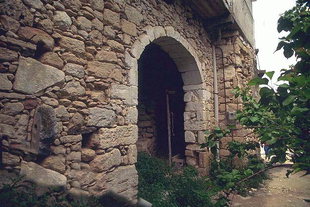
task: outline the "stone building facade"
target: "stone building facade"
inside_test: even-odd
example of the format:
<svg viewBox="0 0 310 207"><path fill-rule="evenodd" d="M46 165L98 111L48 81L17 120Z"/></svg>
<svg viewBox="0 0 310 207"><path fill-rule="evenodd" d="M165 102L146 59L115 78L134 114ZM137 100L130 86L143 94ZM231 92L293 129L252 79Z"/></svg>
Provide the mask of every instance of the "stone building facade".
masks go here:
<svg viewBox="0 0 310 207"><path fill-rule="evenodd" d="M181 91L183 108L174 113L182 116L182 122L178 129L181 138L174 143L182 142L184 149L181 153L186 164L195 166L203 174L207 174L209 167L210 153L198 145L205 141L204 131L213 127L219 123L225 125L227 121L227 112L236 112L240 103L233 98L232 87L244 85L255 73L255 57L253 47L236 23L230 20L229 6L218 0L224 7L210 11L206 10L217 4L211 1L125 0L8 0L0 2L0 100L1 169L20 173L37 182L49 176L48 185L61 185L73 193L99 195L111 190L132 200L136 199L137 194L138 176L135 166L138 151L146 151L152 154L158 149L158 129L151 109L146 107L140 100L139 95L142 87L149 87L147 82L142 86L140 81L141 59L156 56L156 52L145 54L146 50L161 50L164 57L169 57L172 64L178 75L183 85L177 89ZM235 138L244 139L245 131L241 128L235 132ZM214 83L218 82L218 94ZM225 156L225 146L221 152ZM214 105L218 96L218 105Z"/></svg>

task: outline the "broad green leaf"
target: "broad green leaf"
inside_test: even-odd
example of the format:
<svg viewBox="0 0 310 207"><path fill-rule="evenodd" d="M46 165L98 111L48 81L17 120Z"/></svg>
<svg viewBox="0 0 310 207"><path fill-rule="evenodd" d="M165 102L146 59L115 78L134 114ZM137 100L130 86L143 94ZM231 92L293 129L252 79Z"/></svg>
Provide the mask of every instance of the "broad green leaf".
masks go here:
<svg viewBox="0 0 310 207"><path fill-rule="evenodd" d="M294 100L298 97L295 95L290 95L283 101L283 105L286 106L294 102Z"/></svg>
<svg viewBox="0 0 310 207"><path fill-rule="evenodd" d="M286 58L289 58L293 56L294 52L292 48L290 46L286 45L285 44L283 53Z"/></svg>
<svg viewBox="0 0 310 207"><path fill-rule="evenodd" d="M268 78L271 80L275 72L276 71L271 71L264 73L268 76L266 77L270 77Z"/></svg>
<svg viewBox="0 0 310 207"><path fill-rule="evenodd" d="M257 77L249 81L248 85L252 86L257 85L268 84L268 82L269 82L267 78L261 78Z"/></svg>
<svg viewBox="0 0 310 207"><path fill-rule="evenodd" d="M280 41L277 47L275 52L279 50L287 44L286 42L282 41Z"/></svg>

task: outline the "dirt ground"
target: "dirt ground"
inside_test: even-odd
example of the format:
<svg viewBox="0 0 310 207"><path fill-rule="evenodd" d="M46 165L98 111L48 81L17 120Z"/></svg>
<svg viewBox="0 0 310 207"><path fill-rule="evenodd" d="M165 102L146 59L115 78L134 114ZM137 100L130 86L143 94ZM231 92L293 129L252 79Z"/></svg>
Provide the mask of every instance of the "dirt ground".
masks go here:
<svg viewBox="0 0 310 207"><path fill-rule="evenodd" d="M304 201L306 200L310 201L310 175L304 176L300 176L304 173L299 173L292 175L288 178L285 175L288 168L282 167L278 167L269 170L268 172L270 179L266 180L262 188L255 190L251 191L249 196L245 197L242 197L238 195L233 196L232 203L231 207L310 207L310 202Z"/></svg>

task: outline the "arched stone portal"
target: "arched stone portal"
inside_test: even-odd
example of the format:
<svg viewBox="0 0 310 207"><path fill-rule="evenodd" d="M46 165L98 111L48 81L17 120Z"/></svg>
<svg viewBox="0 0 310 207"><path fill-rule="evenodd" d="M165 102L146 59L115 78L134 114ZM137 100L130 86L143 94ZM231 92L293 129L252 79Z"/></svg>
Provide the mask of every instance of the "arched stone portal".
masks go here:
<svg viewBox="0 0 310 207"><path fill-rule="evenodd" d="M144 29L145 33L139 36L133 45L130 51L125 53L125 60L126 66L130 69L128 82L129 86L125 88L112 87L112 94L116 92L118 97L124 95L123 99L128 100L128 104L135 108L138 104L138 61L146 46L153 43L161 47L162 50L169 54L181 74L184 85L183 84L185 106L184 115L184 131L186 147L185 153L186 159L186 163L201 168L205 168L207 167L204 161L207 155L197 144L203 142L203 133L207 127L207 115L206 102L210 97L210 95L205 88L201 64L199 61L194 49L191 46L181 35L170 26L166 27L157 26L153 27L149 26ZM120 88L123 92L119 92Z"/></svg>

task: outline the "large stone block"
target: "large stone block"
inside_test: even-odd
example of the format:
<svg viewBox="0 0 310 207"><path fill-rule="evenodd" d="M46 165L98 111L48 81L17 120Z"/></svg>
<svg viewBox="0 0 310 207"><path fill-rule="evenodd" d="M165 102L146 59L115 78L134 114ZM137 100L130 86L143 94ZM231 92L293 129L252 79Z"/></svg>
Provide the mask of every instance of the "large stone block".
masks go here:
<svg viewBox="0 0 310 207"><path fill-rule="evenodd" d="M84 42L79 40L68 37L62 36L59 42L59 45L65 49L78 55L84 55L85 51L85 46Z"/></svg>
<svg viewBox="0 0 310 207"><path fill-rule="evenodd" d="M1 82L0 86L0 90L11 90L13 85L12 84L8 77L9 77L9 74L0 74L0 84Z"/></svg>
<svg viewBox="0 0 310 207"><path fill-rule="evenodd" d="M119 66L115 64L103 62L93 61L91 62L89 62L88 65L87 69L89 73L90 74L98 78L111 78L115 80L120 82L123 80L123 76Z"/></svg>
<svg viewBox="0 0 310 207"><path fill-rule="evenodd" d="M56 115L54 109L51 107L46 105L42 105L37 108L35 114L33 122L32 133L32 137L30 145L31 151L34 153L42 155L46 155L50 154L50 146L54 141L56 133Z"/></svg>
<svg viewBox="0 0 310 207"><path fill-rule="evenodd" d="M87 123L88 126L107 127L113 125L114 121L115 123L116 116L115 112L112 110L103 108L95 107L93 108L89 108L89 112L90 112Z"/></svg>
<svg viewBox="0 0 310 207"><path fill-rule="evenodd" d="M60 82L64 81L64 77L65 77L64 73L56 68L51 66L45 65L32 58L28 58L20 57L19 64L15 78L13 89L27 94L33 94L41 91Z"/></svg>
<svg viewBox="0 0 310 207"><path fill-rule="evenodd" d="M111 152L96 156L90 163L90 165L91 169L95 172L102 172L107 170L113 167L118 166L121 164L121 154L119 150L117 149L113 149Z"/></svg>
<svg viewBox="0 0 310 207"><path fill-rule="evenodd" d="M120 85L116 84L112 84L111 91L111 98L122 99L126 105L132 106L136 106L138 103L138 91L137 87L133 86Z"/></svg>
<svg viewBox="0 0 310 207"><path fill-rule="evenodd" d="M138 177L138 175L134 165L130 165L128 166L123 166L119 167L112 172L107 174L106 179L106 189L123 196L131 200L136 199L135 197L137 193Z"/></svg>
<svg viewBox="0 0 310 207"><path fill-rule="evenodd" d="M18 32L18 36L19 35L25 39L34 43L37 44L40 42L41 44L43 43L45 49L50 51L53 49L54 45L54 39L48 34L42 30L36 28L28 27L21 27Z"/></svg>
<svg viewBox="0 0 310 207"><path fill-rule="evenodd" d="M131 126L119 126L115 128L102 128L96 133L92 135L91 140L91 145L98 147L100 149L105 149L118 146L121 145L131 145L135 144L138 138L138 130L137 126L133 125L129 125Z"/></svg>
<svg viewBox="0 0 310 207"><path fill-rule="evenodd" d="M61 187L65 188L67 183L67 178L63 175L55 171L49 169L45 169L45 168L33 162L22 162L20 174L25 178L23 179L33 182L39 186L54 187Z"/></svg>

